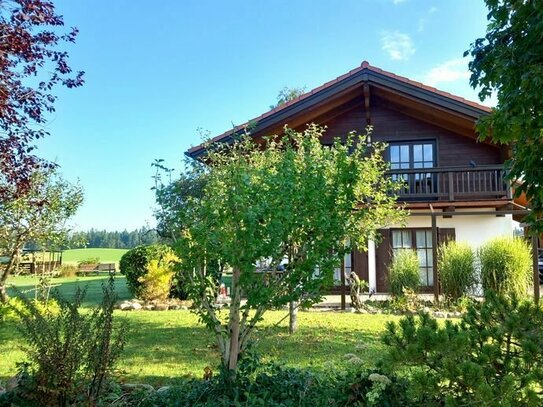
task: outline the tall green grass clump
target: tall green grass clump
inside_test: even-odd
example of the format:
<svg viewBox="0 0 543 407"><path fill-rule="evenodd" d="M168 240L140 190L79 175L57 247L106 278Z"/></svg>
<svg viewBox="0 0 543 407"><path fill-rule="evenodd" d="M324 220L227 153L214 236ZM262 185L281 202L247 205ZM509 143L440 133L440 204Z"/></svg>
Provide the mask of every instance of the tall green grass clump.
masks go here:
<svg viewBox="0 0 543 407"><path fill-rule="evenodd" d="M388 277L391 294L395 297L400 297L404 295L404 289L417 291L420 285L419 266L418 256L415 251L406 249L395 252L393 260L389 268L389 275Z"/></svg>
<svg viewBox="0 0 543 407"><path fill-rule="evenodd" d="M449 241L438 248L438 272L442 291L447 300L455 301L468 294L469 290L476 284L475 255L469 244L453 241Z"/></svg>
<svg viewBox="0 0 543 407"><path fill-rule="evenodd" d="M486 296L490 290L506 296L525 296L528 288L532 271L532 262L531 249L527 242L520 238L515 238L499 237L489 241L479 249L479 256L481 267L482 286Z"/></svg>

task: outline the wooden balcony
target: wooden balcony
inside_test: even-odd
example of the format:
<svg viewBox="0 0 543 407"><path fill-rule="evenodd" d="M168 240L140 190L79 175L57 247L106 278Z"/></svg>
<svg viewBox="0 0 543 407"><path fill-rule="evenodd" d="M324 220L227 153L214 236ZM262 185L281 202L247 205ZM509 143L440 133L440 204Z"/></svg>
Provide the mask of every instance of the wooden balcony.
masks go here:
<svg viewBox="0 0 543 407"><path fill-rule="evenodd" d="M420 169L411 169L391 170L387 173L395 180L403 181L403 186L397 193L399 201L414 202L437 201L450 201L448 202L479 200L511 199L512 195L509 182L505 178L505 171L502 165L493 165L491 166L461 167L440 167Z"/></svg>

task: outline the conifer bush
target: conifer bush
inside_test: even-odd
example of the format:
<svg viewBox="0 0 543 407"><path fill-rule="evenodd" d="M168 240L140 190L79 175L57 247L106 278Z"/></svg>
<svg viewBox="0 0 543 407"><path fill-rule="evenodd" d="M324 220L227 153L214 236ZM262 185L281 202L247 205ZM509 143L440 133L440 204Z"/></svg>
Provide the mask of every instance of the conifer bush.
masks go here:
<svg viewBox="0 0 543 407"><path fill-rule="evenodd" d="M410 290L414 292L417 292L420 285L419 262L416 252L412 250L404 249L406 250L400 250L394 254L393 260L389 268L388 280L391 294L395 297L402 297L404 294L404 290Z"/></svg>
<svg viewBox="0 0 543 407"><path fill-rule="evenodd" d="M449 241L439 247L438 254L438 267L439 279L444 296L451 301L456 301L468 294L470 289L476 284L475 259L474 252L468 244L454 241Z"/></svg>
<svg viewBox="0 0 543 407"><path fill-rule="evenodd" d="M532 262L531 249L528 243L520 238L515 238L499 237L489 241L480 248L478 253L481 267L481 272L482 286L486 296L490 290L503 295L520 297L525 296L531 280L532 270Z"/></svg>
<svg viewBox="0 0 543 407"><path fill-rule="evenodd" d="M403 318L399 323L389 322L382 341L390 347L381 365L392 371L405 370L410 381L408 392L415 405L436 406L543 406L543 394L540 389L543 377L543 310L532 302L513 299L490 292L483 303L472 303L459 324L448 320L441 324L427 313Z"/></svg>

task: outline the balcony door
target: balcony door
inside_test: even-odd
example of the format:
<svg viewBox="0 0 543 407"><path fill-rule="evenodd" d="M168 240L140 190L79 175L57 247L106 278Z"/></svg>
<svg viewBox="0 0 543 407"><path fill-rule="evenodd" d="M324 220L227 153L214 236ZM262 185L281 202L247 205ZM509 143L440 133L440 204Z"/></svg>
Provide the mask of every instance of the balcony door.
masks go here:
<svg viewBox="0 0 543 407"><path fill-rule="evenodd" d="M388 149L388 159L390 163L390 168L393 173L393 178L397 180L403 180L406 186L400 191L400 195L425 195L435 193L436 180L432 173L428 173L423 171L415 171L419 169L434 168L436 165L435 141L416 141L411 142L390 142Z"/></svg>

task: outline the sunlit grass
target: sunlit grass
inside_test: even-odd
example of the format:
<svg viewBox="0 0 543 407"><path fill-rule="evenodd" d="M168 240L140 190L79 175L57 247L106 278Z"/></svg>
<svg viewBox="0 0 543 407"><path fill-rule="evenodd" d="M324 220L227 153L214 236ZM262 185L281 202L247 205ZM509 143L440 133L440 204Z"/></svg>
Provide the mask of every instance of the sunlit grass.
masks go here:
<svg viewBox="0 0 543 407"><path fill-rule="evenodd" d="M347 353L355 353L368 365L374 364L383 349L379 336L385 326L386 321L397 320L397 317L381 315L364 315L334 312L299 312L299 330L295 335L289 335L287 331L288 318L278 326L274 325L285 315L285 311L273 311L268 313L255 335L255 350L265 359L279 361L291 366L319 369L335 366L342 368L347 362L343 356ZM123 380L134 382L146 382L157 385L171 382L180 377L186 376L201 377L205 366L211 366L214 370L219 362L219 356L214 337L198 320L197 316L188 311L138 312L126 312L116 311L117 316L128 318L132 329L127 334L127 346L118 366ZM21 337L16 328L16 322L10 321L0 325L0 341L2 345L2 353L0 365L0 377L4 378L16 374L16 363L24 360L24 355L20 349Z"/></svg>

